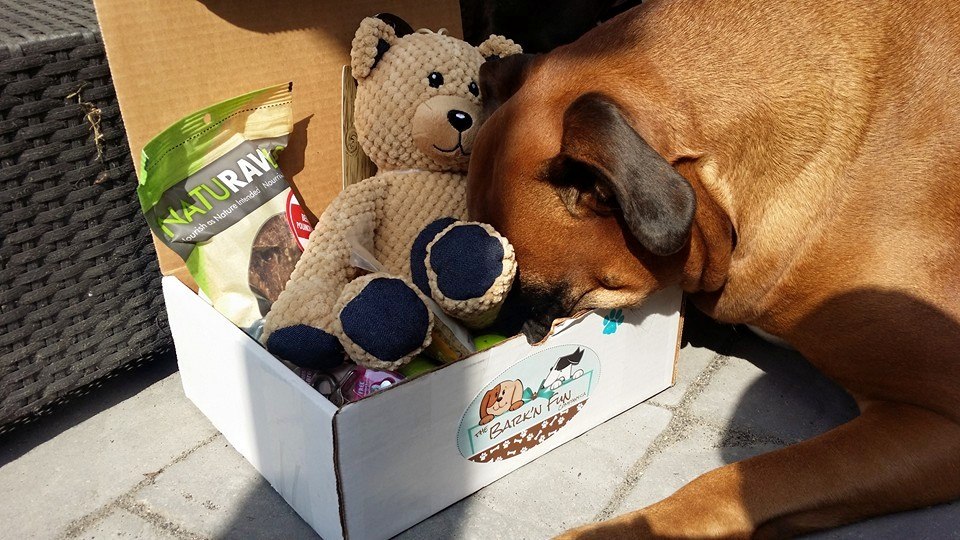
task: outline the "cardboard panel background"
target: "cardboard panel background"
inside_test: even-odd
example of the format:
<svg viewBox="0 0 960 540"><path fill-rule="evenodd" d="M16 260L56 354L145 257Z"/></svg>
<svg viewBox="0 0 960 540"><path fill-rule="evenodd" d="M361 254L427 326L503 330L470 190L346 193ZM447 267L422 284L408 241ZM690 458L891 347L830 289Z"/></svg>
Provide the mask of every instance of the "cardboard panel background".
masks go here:
<svg viewBox="0 0 960 540"><path fill-rule="evenodd" d="M458 1L446 0L295 0L280 2L273 0L94 0L134 161L139 165L140 151L146 142L176 120L197 109L249 91L290 80L294 82L294 132L281 164L307 208L319 215L341 188L341 67L349 62L350 43L361 18L383 12L398 14L415 28L446 29L454 36L462 36ZM193 284L180 258L156 241L163 274L175 274L184 282Z"/></svg>

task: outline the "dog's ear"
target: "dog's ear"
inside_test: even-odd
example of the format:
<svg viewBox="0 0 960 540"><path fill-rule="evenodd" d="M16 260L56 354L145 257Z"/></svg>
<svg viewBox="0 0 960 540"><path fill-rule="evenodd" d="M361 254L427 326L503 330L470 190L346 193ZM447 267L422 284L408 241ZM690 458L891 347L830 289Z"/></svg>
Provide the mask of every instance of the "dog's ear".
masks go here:
<svg viewBox="0 0 960 540"><path fill-rule="evenodd" d="M351 55L351 67L353 76L358 80L367 77L389 48L400 38L413 32L412 27L398 16L387 13L382 13L372 17L366 17L361 23L352 42Z"/></svg>
<svg viewBox="0 0 960 540"><path fill-rule="evenodd" d="M518 90L524 81L535 55L525 54L514 54L503 57L492 57L481 65L479 86L481 91L481 98L483 102L483 116L487 117Z"/></svg>
<svg viewBox="0 0 960 540"><path fill-rule="evenodd" d="M598 212L620 210L631 233L646 249L656 255L670 255L680 250L687 243L696 207L695 193L691 185L633 129L617 105L603 94L591 93L579 97L565 110L560 154L548 163L546 176L557 186L562 198L569 208L585 205Z"/></svg>
<svg viewBox="0 0 960 540"><path fill-rule="evenodd" d="M489 408L496 400L496 395L500 385L498 385L486 392L482 401L479 413L481 418L485 416Z"/></svg>

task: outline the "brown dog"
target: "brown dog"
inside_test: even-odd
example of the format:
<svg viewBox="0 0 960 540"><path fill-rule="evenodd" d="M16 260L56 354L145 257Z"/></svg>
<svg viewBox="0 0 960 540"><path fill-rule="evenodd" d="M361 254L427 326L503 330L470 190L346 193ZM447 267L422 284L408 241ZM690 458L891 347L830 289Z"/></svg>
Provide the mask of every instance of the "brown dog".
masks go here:
<svg viewBox="0 0 960 540"><path fill-rule="evenodd" d="M569 537L623 537L781 536L840 525L870 516L947 501L960 496L960 69L960 3L935 1L850 0L843 2L744 0L655 0L596 28L574 43L541 57L515 57L487 63L480 78L484 100L495 109L478 136L470 166L469 203L474 218L491 223L513 242L520 266L520 293L537 306L536 323L526 329L534 339L542 337L552 317L591 308L633 306L661 287L679 284L699 307L720 321L751 324L785 339L858 400L860 417L814 439L706 473L662 502L620 518L574 531Z"/></svg>
<svg viewBox="0 0 960 540"><path fill-rule="evenodd" d="M524 402L522 401L523 387L521 380L508 380L501 382L485 394L482 400L479 413L480 417L480 425L487 424L496 417L509 411L515 410L523 406Z"/></svg>

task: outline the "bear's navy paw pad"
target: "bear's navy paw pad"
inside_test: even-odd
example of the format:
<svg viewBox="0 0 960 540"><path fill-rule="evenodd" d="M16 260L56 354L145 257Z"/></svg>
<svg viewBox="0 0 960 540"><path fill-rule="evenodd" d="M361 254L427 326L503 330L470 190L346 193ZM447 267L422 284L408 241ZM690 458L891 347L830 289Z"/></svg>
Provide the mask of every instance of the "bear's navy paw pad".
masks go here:
<svg viewBox="0 0 960 540"><path fill-rule="evenodd" d="M499 239L491 235L480 225L469 224L457 226L444 233L431 247L430 264L437 277L437 290L447 298L460 301L483 297L492 286L503 271L504 247Z"/></svg>
<svg viewBox="0 0 960 540"><path fill-rule="evenodd" d="M341 344L336 337L320 329L305 325L297 325L278 329L271 334L267 341L267 350L273 354L302 368L322 370L332 369L343 362L345 353Z"/></svg>
<svg viewBox="0 0 960 540"><path fill-rule="evenodd" d="M346 304L341 311L339 317L344 334L357 345L373 357L385 362L394 362L412 353L423 345L428 333L430 319L427 307L413 289L400 279L390 278L378 278L369 282L360 293Z"/></svg>
<svg viewBox="0 0 960 540"><path fill-rule="evenodd" d="M410 264L412 280L425 296L429 297L431 296L427 271L426 266L426 259L427 247L436 237L441 232L456 221L453 217L444 217L436 220L426 226L419 234L416 238L412 246L410 256Z"/></svg>

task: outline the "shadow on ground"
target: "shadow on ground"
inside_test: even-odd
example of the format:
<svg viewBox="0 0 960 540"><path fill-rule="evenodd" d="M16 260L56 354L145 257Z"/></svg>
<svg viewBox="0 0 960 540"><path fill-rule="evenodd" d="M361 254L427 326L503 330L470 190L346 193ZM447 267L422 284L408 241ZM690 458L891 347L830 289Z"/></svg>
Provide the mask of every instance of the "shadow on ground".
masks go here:
<svg viewBox="0 0 960 540"><path fill-rule="evenodd" d="M32 449L92 417L118 404L177 371L175 351L171 348L168 352L156 358L130 369L121 369L73 393L64 400L43 409L35 415L26 419L0 435L0 468L16 459Z"/></svg>

